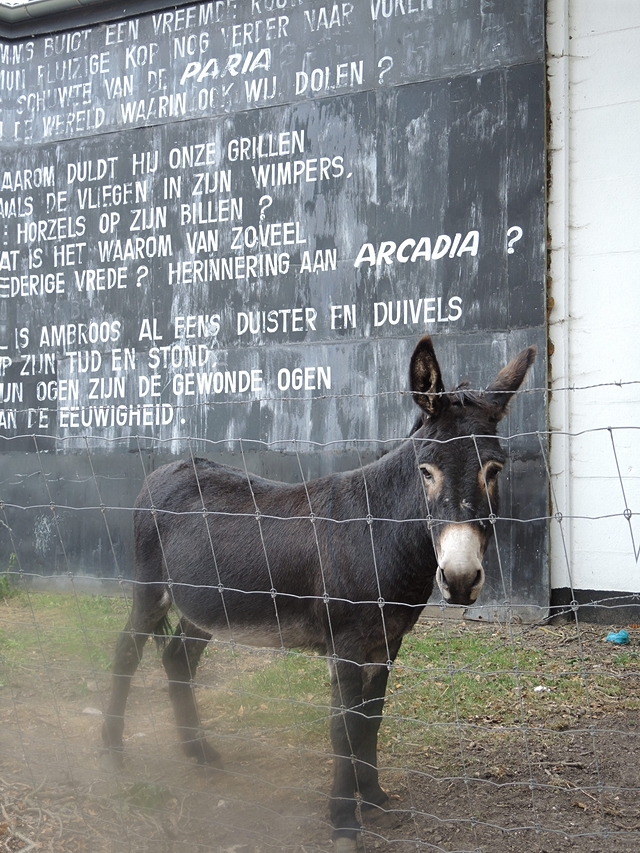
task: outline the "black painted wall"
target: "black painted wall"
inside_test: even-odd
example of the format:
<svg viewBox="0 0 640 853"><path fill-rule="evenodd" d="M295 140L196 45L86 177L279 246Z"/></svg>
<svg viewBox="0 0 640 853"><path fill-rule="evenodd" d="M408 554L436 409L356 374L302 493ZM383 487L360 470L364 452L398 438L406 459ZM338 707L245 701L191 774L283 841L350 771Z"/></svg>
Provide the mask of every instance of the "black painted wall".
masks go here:
<svg viewBox="0 0 640 853"><path fill-rule="evenodd" d="M545 386L544 27L542 0L373 0L323 4L306 0L225 1L178 8L0 44L1 172L0 328L2 560L34 573L84 572L106 577L129 572L131 507L145 471L176 454L195 452L237 461L241 438L250 467L272 477L295 480L358 464L358 454L369 460L390 441L405 435L414 417L405 386L409 355L419 335L432 333L448 386L465 377L482 388L518 349L535 342L541 352L528 388ZM526 524L501 522L483 603L547 606L546 534L547 493L538 431L546 430L545 392L531 390L517 399L503 433L514 435L511 465L503 481L503 516L536 520Z"/></svg>

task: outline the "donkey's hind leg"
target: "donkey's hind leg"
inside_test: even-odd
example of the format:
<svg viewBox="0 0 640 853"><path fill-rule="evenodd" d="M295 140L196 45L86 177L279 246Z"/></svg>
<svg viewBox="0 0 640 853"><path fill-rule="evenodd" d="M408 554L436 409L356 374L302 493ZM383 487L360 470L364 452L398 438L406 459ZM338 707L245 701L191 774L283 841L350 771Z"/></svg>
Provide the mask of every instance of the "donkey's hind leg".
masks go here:
<svg viewBox="0 0 640 853"><path fill-rule="evenodd" d="M171 601L166 591L156 587L141 588L135 592L132 611L125 627L118 637L112 673L112 685L110 698L106 709L102 731L103 746L116 755L122 751L123 745L124 715L132 678L141 660L144 647L149 637L158 631L164 620L171 605Z"/></svg>
<svg viewBox="0 0 640 853"><path fill-rule="evenodd" d="M208 764L220 766L220 755L206 740L202 731L193 686L198 663L211 635L201 630L183 616L163 654L163 662L169 682L169 691L183 750L187 756L196 758L198 764Z"/></svg>

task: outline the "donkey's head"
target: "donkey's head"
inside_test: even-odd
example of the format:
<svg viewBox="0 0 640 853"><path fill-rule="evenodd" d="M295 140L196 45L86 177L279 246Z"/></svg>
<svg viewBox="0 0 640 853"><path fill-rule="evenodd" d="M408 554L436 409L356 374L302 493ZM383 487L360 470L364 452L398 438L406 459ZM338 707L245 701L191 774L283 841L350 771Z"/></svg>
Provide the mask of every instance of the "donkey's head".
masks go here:
<svg viewBox="0 0 640 853"><path fill-rule="evenodd" d="M410 384L415 403L423 410L412 435L421 476L437 563L436 579L446 602L464 605L475 603L484 582L483 557L491 535L492 521L498 513L499 498L497 477L505 462L505 456L496 433L498 423L505 414L510 399L521 385L536 355L536 347L530 347L522 351L502 370L484 392L470 391L466 382L446 394L430 336L425 336L419 342L412 356L410 370Z"/></svg>

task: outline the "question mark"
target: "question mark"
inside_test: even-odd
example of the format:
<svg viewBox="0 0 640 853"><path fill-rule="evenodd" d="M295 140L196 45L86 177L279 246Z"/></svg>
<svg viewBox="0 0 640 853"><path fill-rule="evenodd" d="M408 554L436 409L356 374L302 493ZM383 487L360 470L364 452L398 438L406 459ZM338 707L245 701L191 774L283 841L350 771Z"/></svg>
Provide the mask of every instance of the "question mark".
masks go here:
<svg viewBox="0 0 640 853"><path fill-rule="evenodd" d="M393 65L393 61L392 57L388 56L384 56L378 61L378 66L381 70L378 78L379 84L382 84L384 75L392 69ZM382 68L384 62L389 64Z"/></svg>
<svg viewBox="0 0 640 853"><path fill-rule="evenodd" d="M507 250L508 254L513 254L514 252L513 244L521 239L523 235L523 230L518 226L513 226L508 229L507 234L508 242L508 246ZM509 239L509 235L513 232L514 236Z"/></svg>
<svg viewBox="0 0 640 853"><path fill-rule="evenodd" d="M259 199L260 213L260 221L263 221L265 218L265 211L272 205L273 201L272 197L269 195L264 195Z"/></svg>
<svg viewBox="0 0 640 853"><path fill-rule="evenodd" d="M137 274L136 285L137 287L141 287L144 279L148 277L149 273L149 268L145 265L141 265L137 267L136 276Z"/></svg>

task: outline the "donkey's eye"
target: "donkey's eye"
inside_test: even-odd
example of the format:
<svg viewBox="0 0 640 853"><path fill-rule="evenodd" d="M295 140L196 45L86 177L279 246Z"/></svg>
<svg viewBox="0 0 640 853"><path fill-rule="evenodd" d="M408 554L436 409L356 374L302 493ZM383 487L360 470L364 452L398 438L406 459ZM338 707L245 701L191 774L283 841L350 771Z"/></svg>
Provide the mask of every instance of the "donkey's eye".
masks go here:
<svg viewBox="0 0 640 853"><path fill-rule="evenodd" d="M497 476L502 469L502 464L495 462L490 462L485 464L484 469L484 475L487 482L495 480Z"/></svg>
<svg viewBox="0 0 640 853"><path fill-rule="evenodd" d="M436 479L434 470L429 466L425 464L420 465L420 469L427 484L434 484Z"/></svg>

